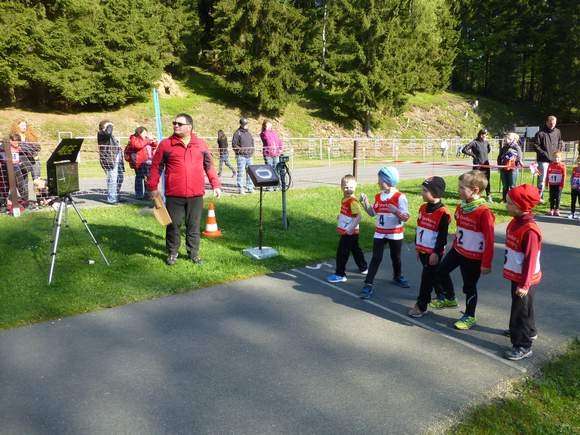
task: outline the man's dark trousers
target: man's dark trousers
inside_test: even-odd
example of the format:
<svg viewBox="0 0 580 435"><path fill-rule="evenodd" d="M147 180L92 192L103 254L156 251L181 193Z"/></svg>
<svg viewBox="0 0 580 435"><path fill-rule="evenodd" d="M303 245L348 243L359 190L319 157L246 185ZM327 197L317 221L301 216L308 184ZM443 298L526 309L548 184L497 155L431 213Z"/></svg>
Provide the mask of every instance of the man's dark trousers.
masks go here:
<svg viewBox="0 0 580 435"><path fill-rule="evenodd" d="M180 226L185 217L186 233L186 246L189 257L193 258L198 256L200 240L200 225L203 208L203 196L197 196L188 198L180 197L166 197L166 207L172 220L171 224L167 225L166 230L166 249L168 254L177 254L181 243L180 234Z"/></svg>

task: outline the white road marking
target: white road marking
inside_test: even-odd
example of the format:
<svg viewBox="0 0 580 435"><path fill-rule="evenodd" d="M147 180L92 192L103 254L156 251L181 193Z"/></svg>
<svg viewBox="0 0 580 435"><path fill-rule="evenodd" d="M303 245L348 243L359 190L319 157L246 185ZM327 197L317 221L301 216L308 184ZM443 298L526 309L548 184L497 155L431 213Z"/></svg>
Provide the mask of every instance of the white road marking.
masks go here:
<svg viewBox="0 0 580 435"><path fill-rule="evenodd" d="M319 263L315 266L304 266L308 269L313 270L317 270L321 269L322 266L331 267L332 267L332 265L328 263Z"/></svg>
<svg viewBox="0 0 580 435"><path fill-rule="evenodd" d="M503 358L491 352L440 331L430 326L420 322L410 316L404 315L382 305L370 300L361 300L377 308L402 319L414 325L430 331L439 335L447 339L488 357L498 362L523 373L528 372L525 368L520 366L514 362ZM297 269L292 269L292 271L332 288L340 292L349 296L360 300L358 296L344 289L301 271Z"/></svg>

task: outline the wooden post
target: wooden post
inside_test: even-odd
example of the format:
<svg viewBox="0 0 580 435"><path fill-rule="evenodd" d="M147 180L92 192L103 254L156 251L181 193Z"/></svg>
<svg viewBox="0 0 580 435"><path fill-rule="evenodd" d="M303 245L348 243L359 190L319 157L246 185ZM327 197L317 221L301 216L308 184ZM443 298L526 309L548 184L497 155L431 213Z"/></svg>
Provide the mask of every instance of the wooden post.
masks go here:
<svg viewBox="0 0 580 435"><path fill-rule="evenodd" d="M358 151L358 141L356 140L354 140L353 153L353 172L352 174L355 178L356 180L357 176L357 171L358 161L357 157Z"/></svg>

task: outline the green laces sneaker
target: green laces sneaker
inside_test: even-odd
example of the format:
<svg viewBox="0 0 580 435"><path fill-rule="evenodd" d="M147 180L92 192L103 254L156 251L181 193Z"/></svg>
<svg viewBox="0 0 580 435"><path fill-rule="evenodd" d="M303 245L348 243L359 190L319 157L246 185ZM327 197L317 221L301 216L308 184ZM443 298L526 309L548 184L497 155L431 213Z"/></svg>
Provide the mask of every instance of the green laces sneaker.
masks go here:
<svg viewBox="0 0 580 435"><path fill-rule="evenodd" d="M476 325L476 318L471 316L467 316L465 315L453 324L456 329L462 330L466 330L470 329L474 326Z"/></svg>
<svg viewBox="0 0 580 435"><path fill-rule="evenodd" d="M458 304L457 299L453 298L455 299L436 299L429 304L430 307L434 309L453 308L458 306Z"/></svg>

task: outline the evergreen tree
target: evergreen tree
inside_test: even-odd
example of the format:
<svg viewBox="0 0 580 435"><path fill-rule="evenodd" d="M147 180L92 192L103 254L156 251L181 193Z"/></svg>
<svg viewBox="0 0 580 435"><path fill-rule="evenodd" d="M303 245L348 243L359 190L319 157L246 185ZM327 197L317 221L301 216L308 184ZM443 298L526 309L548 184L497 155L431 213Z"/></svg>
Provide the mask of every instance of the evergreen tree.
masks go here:
<svg viewBox="0 0 580 435"><path fill-rule="evenodd" d="M303 17L291 4L277 0L220 0L214 6L215 10L214 14L215 36L212 45L219 70L226 80L231 91L262 111L276 113L283 111L294 92L302 89L304 85L298 73L298 68L302 61L301 51L303 38Z"/></svg>
<svg viewBox="0 0 580 435"><path fill-rule="evenodd" d="M438 89L448 84L449 66L453 59L453 30L447 29L445 40L446 46L442 46L443 38L439 25L451 26L453 21L446 3L442 1L416 0L333 0L329 5L328 40L326 69L323 74L329 85L324 91L333 102L333 110L340 117L351 117L361 122L368 134L372 123L372 114L381 108L396 111L402 107L408 93L421 89L428 90Z"/></svg>
<svg viewBox="0 0 580 435"><path fill-rule="evenodd" d="M467 0L461 3L460 11L461 31L453 83L455 89L478 93L509 102L517 101L534 103L541 106L546 113L553 112L564 120L579 120L578 102L580 98L579 65L580 44L579 27L580 3L569 0L547 0L540 2L529 0L516 0L507 9L501 0L489 0L483 1Z"/></svg>
<svg viewBox="0 0 580 435"><path fill-rule="evenodd" d="M2 27L10 30L0 37L0 76L6 79L7 89L3 96L5 100L21 99L28 105L43 105L67 108L86 107L112 107L121 105L144 96L166 66L174 62L172 36L179 29L175 23L173 10L154 0L104 0L98 3L88 0L73 0L65 2L50 3L51 7L45 7L44 2L28 1L26 5L16 1L4 2L0 7Z"/></svg>

